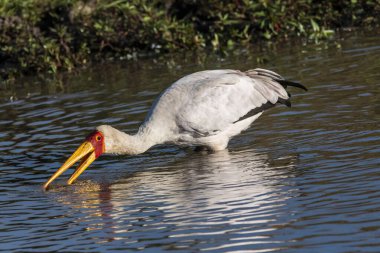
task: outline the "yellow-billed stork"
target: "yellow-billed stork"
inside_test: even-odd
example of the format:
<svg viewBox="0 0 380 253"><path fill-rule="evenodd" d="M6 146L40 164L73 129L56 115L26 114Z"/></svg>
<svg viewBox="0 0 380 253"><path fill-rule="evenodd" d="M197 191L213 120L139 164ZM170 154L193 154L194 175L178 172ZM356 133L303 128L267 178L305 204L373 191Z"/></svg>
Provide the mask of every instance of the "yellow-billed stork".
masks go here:
<svg viewBox="0 0 380 253"><path fill-rule="evenodd" d="M95 131L88 136L85 141L51 177L43 186L46 190L50 183L70 167L80 160L80 164L68 181L71 185L77 177L97 158L104 153L134 155L143 153L156 144L168 143L201 147L205 147L212 151L225 150L230 139L249 127L265 110L280 103L290 107L290 95L286 90L287 86L292 86L307 90L303 85L286 80L281 76L273 71L257 68L245 72L227 69L219 70L207 70L187 75L175 82L161 94L151 108L146 118L135 135L129 135L107 125L98 126Z"/></svg>

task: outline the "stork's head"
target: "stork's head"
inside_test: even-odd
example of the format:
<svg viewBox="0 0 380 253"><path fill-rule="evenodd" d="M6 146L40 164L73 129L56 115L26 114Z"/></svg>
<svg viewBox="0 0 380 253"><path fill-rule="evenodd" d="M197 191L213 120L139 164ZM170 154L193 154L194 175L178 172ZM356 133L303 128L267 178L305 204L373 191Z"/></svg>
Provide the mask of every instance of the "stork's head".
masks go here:
<svg viewBox="0 0 380 253"><path fill-rule="evenodd" d="M85 169L97 158L103 153L105 152L106 145L105 144L105 136L102 131L96 130L86 137L85 141L78 148L66 161L51 177L44 185L44 189L47 189L50 183L78 161L81 160L80 164L68 181L68 184L72 184Z"/></svg>

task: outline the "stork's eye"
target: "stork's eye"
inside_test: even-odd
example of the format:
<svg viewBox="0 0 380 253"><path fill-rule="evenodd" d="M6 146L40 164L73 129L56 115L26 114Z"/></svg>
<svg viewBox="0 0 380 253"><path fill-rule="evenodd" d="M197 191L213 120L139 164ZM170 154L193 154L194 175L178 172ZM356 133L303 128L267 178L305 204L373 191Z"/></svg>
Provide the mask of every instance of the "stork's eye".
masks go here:
<svg viewBox="0 0 380 253"><path fill-rule="evenodd" d="M99 141L103 138L102 137L98 135L97 137L96 135L96 140Z"/></svg>

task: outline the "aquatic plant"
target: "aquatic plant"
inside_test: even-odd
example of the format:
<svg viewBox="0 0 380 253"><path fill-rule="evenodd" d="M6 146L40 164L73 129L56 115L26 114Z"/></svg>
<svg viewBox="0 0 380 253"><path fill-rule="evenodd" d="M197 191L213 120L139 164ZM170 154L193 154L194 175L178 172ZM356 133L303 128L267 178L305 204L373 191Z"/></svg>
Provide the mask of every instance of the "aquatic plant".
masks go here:
<svg viewBox="0 0 380 253"><path fill-rule="evenodd" d="M76 67L85 65L94 60L135 58L140 55L154 54L185 49L201 49L226 50L248 45L261 40L270 41L296 36L315 41L331 36L336 28L358 26L372 27L379 24L380 10L380 0L346 0L321 2L314 0L262 0L256 1L242 0L228 1L206 0L149 0L54 0L50 1L38 0L0 0L0 76L2 80L10 80L21 75L47 71L54 73L62 71L73 71Z"/></svg>

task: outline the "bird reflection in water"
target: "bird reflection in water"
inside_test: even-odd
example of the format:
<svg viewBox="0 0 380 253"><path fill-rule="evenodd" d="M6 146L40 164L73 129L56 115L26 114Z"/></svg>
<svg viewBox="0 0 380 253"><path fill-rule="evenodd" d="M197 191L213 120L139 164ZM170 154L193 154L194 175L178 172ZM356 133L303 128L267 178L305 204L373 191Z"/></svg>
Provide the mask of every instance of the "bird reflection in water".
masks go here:
<svg viewBox="0 0 380 253"><path fill-rule="evenodd" d="M293 177L297 160L296 156L284 157L272 159L266 154L257 152L253 149L230 152L226 150L206 155L196 153L182 158L165 166L152 168L148 165L141 164L134 172L121 177L112 184L99 184L92 181L80 181L72 187L54 188L53 191L62 190L57 200L86 215L75 222L87 224L87 230L102 230L102 237L97 241L101 243L118 239L129 239L133 241L138 239L133 237L134 233L155 229L176 230L183 231L175 236L181 237L191 233L192 227L202 226L203 227L224 226L228 229L232 229L236 226L259 226L272 221L279 215L288 215L287 210L283 208L291 194L286 193L283 182L284 178Z"/></svg>

